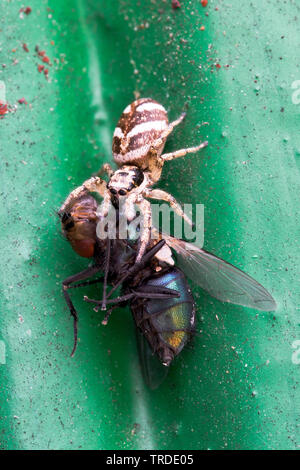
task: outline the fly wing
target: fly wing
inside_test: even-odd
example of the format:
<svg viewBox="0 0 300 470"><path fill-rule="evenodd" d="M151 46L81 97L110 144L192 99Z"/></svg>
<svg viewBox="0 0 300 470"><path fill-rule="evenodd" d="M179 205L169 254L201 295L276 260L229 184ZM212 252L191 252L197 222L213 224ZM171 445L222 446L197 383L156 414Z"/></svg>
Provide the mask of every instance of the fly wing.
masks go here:
<svg viewBox="0 0 300 470"><path fill-rule="evenodd" d="M191 279L212 296L222 301L244 306L264 311L272 311L276 310L277 306L275 301L271 295L264 287L251 277L237 268L223 260L191 244L165 234L161 234L167 243L178 255L178 264Z"/></svg>
<svg viewBox="0 0 300 470"><path fill-rule="evenodd" d="M167 376L169 368L163 365L156 355L152 351L148 342L140 330L136 327L136 332L137 344L142 372L144 380L148 387L152 390L157 389Z"/></svg>

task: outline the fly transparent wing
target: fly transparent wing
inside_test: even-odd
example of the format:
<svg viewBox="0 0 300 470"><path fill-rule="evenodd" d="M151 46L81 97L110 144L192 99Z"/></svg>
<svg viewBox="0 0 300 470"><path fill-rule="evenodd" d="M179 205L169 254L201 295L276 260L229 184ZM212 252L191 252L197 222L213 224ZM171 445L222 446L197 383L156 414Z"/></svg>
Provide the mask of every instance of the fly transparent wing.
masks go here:
<svg viewBox="0 0 300 470"><path fill-rule="evenodd" d="M162 234L167 243L178 254L178 266L182 268L186 275L212 296L222 301L257 309L264 311L272 311L276 310L277 306L275 301L269 292L260 284L247 274L232 265L217 257L191 244L175 238L168 235Z"/></svg>
<svg viewBox="0 0 300 470"><path fill-rule="evenodd" d="M148 387L152 390L157 389L167 376L169 368L163 365L158 358L152 351L148 342L140 330L136 327L136 332L137 344L142 372L144 380Z"/></svg>

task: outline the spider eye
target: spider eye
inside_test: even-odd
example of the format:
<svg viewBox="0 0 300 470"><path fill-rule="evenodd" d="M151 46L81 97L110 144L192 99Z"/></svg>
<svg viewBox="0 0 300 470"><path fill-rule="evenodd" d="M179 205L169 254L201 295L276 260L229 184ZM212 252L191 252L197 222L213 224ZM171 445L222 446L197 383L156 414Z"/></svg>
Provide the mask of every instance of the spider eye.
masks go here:
<svg viewBox="0 0 300 470"><path fill-rule="evenodd" d="M124 196L125 196L127 192L125 192L127 191L122 189L120 190L119 191L119 195Z"/></svg>
<svg viewBox="0 0 300 470"><path fill-rule="evenodd" d="M108 189L110 190L111 194L117 194L117 190L116 190L112 188Z"/></svg>

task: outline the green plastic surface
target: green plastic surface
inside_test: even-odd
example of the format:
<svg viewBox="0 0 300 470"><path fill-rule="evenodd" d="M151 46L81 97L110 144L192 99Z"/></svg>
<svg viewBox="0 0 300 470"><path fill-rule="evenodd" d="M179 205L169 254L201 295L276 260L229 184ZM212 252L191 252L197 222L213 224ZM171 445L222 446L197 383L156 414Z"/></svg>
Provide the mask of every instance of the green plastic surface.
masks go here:
<svg viewBox="0 0 300 470"><path fill-rule="evenodd" d="M296 1L263 0L259 2L210 0L205 9L198 0L181 0L181 9L174 10L168 1L102 0L30 0L31 13L20 18L21 1L1 1L0 49L0 79L6 86L6 101L19 107L0 120L1 182L0 448L11 449L299 449L299 385L300 357L299 284L299 224L300 106L291 84L300 79L299 54L299 7ZM163 103L173 120L186 108L188 117L167 142L167 150L193 145L208 137L209 147L200 153L166 164L159 186L171 192L181 202L205 203L205 248L246 271L270 290L279 305L276 313L265 313L217 302L191 283L197 302L198 336L176 361L163 385L153 392L146 388L140 374L132 317L128 309L115 312L106 328L100 324L102 317L82 301L83 291L71 293L80 313L78 349L75 358L69 358L73 340L72 324L61 291L61 280L87 266L88 261L77 256L61 236L56 212L66 195L111 157L112 132L121 112L136 96L149 96ZM35 51L36 44L52 61L49 67ZM49 68L49 80L37 68L39 63ZM98 289L93 286L83 292L95 295ZM17 103L23 96L29 104Z"/></svg>

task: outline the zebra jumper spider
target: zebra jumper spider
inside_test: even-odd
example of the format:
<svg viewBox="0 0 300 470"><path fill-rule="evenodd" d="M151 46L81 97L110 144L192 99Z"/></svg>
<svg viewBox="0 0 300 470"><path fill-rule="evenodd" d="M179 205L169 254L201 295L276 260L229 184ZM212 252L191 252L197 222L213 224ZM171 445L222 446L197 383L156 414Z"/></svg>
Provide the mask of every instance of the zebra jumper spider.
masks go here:
<svg viewBox="0 0 300 470"><path fill-rule="evenodd" d="M135 216L134 206L138 206L143 218L143 226L141 231L139 248L136 260L138 263L143 256L150 238L152 223L151 203L146 199L156 199L168 202L175 212L191 225L193 225L173 196L163 190L150 188L160 179L163 166L165 162L197 151L207 146L208 142L206 141L194 147L181 149L170 153L162 154L166 139L173 130L185 117L185 112L176 120L169 124L167 113L163 106L151 98L143 98L135 101L125 108L114 131L112 148L114 161L120 167L115 172L109 164L104 164L98 175L104 172L108 175L109 179L108 183L98 176L91 177L79 187L72 191L60 209L60 213L82 194L90 192L95 192L101 195L103 200L98 211L99 220L107 216L112 205L118 204L122 197L125 204L125 214L128 221L132 221Z"/></svg>

